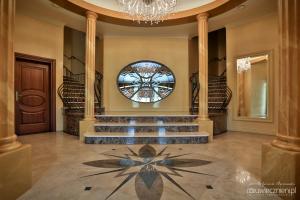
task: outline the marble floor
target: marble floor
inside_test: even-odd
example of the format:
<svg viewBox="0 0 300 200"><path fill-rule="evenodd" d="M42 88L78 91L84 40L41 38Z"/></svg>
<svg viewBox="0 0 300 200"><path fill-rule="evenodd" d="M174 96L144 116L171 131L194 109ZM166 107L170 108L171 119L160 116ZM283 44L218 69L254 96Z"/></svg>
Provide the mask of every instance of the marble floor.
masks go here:
<svg viewBox="0 0 300 200"><path fill-rule="evenodd" d="M272 140L272 136L235 132L231 132L215 137L214 141L208 144L168 145L89 145L81 143L77 137L58 132L56 133L45 133L19 137L20 142L32 145L32 164L33 188L18 199L25 200L39 200L82 199L87 200L100 199L123 200L129 199L150 200L168 199L231 200L256 199L280 199L275 196L249 193L249 189L262 187L260 183L261 153L261 145Z"/></svg>

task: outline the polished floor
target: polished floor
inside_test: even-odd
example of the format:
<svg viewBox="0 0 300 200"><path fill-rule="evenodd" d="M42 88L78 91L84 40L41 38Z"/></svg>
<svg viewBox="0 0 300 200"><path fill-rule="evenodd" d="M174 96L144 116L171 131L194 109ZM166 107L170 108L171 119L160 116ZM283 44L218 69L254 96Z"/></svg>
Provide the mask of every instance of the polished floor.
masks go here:
<svg viewBox="0 0 300 200"><path fill-rule="evenodd" d="M272 140L272 136L253 134L247 133L229 132L214 138L216 139L210 144L166 145L89 145L81 143L76 137L61 133L46 133L19 137L21 142L32 145L32 163L33 187L19 199L25 200L62 199L111 199L120 200L131 199L148 200L171 199L231 200L254 199L277 199L277 197L246 192L251 188L260 187L261 145Z"/></svg>

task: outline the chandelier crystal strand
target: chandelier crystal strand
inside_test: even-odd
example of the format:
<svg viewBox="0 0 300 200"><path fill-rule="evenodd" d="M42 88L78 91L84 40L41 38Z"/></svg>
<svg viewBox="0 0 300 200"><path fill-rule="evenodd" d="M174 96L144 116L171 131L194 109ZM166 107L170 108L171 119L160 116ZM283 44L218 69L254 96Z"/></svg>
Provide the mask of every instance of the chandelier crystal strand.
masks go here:
<svg viewBox="0 0 300 200"><path fill-rule="evenodd" d="M237 69L238 73L241 73L250 69L251 69L251 57L245 57L247 58L243 58L237 59Z"/></svg>
<svg viewBox="0 0 300 200"><path fill-rule="evenodd" d="M134 21L138 21L139 22L144 21L145 23L150 22L151 24L156 23L158 23L165 20L174 10L176 6L177 2L177 0L117 0L123 11L127 13L131 16Z"/></svg>

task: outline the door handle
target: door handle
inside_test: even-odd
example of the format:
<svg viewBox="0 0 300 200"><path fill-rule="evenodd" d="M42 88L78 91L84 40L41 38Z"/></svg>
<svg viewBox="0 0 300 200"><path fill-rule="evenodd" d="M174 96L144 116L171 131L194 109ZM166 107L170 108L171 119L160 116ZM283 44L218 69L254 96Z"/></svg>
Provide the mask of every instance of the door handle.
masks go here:
<svg viewBox="0 0 300 200"><path fill-rule="evenodd" d="M23 96L18 94L20 93L17 91L16 92L16 101L19 101L19 98Z"/></svg>

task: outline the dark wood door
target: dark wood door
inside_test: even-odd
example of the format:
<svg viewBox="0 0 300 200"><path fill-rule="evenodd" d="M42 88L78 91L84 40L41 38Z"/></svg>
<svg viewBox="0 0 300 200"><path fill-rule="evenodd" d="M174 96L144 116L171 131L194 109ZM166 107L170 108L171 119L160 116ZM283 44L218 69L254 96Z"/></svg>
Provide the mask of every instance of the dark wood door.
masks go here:
<svg viewBox="0 0 300 200"><path fill-rule="evenodd" d="M17 60L15 64L16 75L15 79L16 101L15 111L16 113L16 132L18 135L27 134L33 133L46 132L50 131L50 96L49 92L50 88L50 73L49 67L47 64L33 63L35 62L19 61Z"/></svg>

